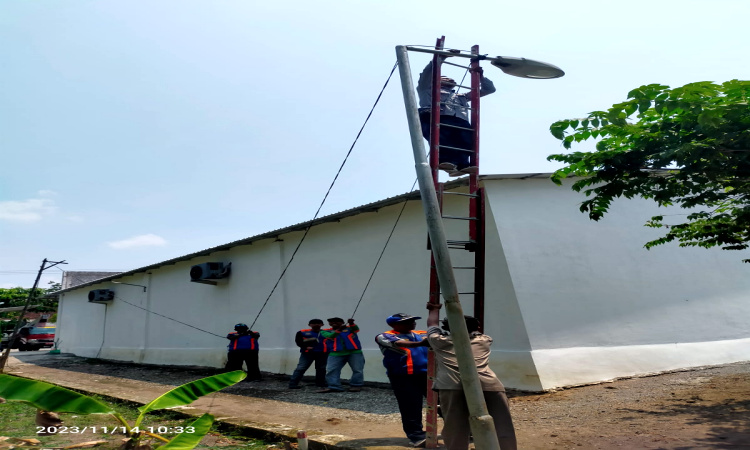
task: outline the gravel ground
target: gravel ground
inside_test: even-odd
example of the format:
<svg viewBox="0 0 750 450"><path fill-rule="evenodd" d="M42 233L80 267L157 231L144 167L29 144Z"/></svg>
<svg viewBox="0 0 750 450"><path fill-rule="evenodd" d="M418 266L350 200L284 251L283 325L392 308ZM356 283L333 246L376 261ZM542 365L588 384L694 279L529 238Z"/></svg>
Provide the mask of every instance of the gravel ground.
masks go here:
<svg viewBox="0 0 750 450"><path fill-rule="evenodd" d="M398 409L388 384L368 382L363 390L357 393L344 392L333 394L320 394L315 392L321 389L315 386L313 378L307 376L303 379L302 388L292 390L287 388L289 376L263 372L264 379L259 382L242 382L222 390L222 393L314 406L325 406L330 403L345 404L348 411L352 411L372 414L394 416L394 420L398 422ZM64 355L55 359L45 358L36 358L35 365L75 372L136 380L177 386L200 378L222 373L218 369L192 366L166 366L146 365L78 357L70 355Z"/></svg>

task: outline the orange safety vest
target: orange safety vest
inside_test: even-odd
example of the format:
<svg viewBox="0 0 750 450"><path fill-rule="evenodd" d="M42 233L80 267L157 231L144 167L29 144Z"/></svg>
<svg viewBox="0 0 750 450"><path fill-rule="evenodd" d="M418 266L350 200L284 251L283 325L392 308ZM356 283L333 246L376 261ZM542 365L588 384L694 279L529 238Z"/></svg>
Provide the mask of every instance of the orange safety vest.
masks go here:
<svg viewBox="0 0 750 450"><path fill-rule="evenodd" d="M230 336L234 336L238 334L236 331L228 334L227 337L231 341L228 345L228 350L257 350L259 349L257 341L252 331L249 331L249 334L245 335L232 339Z"/></svg>
<svg viewBox="0 0 750 450"><path fill-rule="evenodd" d="M426 372L427 364L428 347L416 347L412 348L402 347L398 347L398 351L388 348L380 347L384 349L383 354L383 364L389 375L398 375L420 373ZM399 333L394 330L383 332L382 335L392 342L402 339L416 342L420 342L426 338L426 331L420 330L415 330L409 333Z"/></svg>

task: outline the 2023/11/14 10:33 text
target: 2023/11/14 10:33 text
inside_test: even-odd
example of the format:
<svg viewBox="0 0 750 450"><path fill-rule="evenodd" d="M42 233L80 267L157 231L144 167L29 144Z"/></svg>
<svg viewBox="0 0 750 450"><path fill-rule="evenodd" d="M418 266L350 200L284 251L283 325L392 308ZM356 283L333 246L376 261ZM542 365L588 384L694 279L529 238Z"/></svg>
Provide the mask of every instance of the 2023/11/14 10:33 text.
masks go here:
<svg viewBox="0 0 750 450"><path fill-rule="evenodd" d="M82 434L87 432L94 433L114 434L121 433L126 434L128 431L126 427L122 426L109 427L105 426L86 426L82 427L72 426L36 426L36 434ZM130 429L130 433L138 433L141 431L152 433L166 434L195 433L195 427L191 426L184 427L178 426L172 427L161 426L157 427L142 427L142 429L135 427Z"/></svg>

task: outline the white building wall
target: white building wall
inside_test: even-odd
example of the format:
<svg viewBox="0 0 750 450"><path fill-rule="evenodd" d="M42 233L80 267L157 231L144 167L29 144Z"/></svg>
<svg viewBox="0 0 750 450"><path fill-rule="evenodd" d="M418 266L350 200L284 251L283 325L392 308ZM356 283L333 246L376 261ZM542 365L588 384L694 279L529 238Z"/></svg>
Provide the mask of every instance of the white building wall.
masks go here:
<svg viewBox="0 0 750 450"><path fill-rule="evenodd" d="M536 390L601 381L617 377L750 359L747 294L750 290L746 266L740 262L748 253L678 248L675 243L646 251L642 244L660 233L642 226L648 217L664 211L643 200L614 201L610 214L597 224L577 211L583 197L566 187L557 187L546 179L489 179L484 182L487 192L487 246L485 331L494 338L492 367L508 387ZM148 287L103 283L63 294L58 324L62 350L84 356L158 364L176 364L221 367L226 359L226 335L238 321L252 324L303 233L295 232L214 253L116 280ZM397 311L426 317L424 306L428 298L429 262L422 205L410 200L357 312L353 312L402 205L393 205L313 227L253 329L261 333L260 370L291 374L299 358L293 335L312 318L356 317L366 359L365 380L387 381L373 337L388 328L383 320ZM208 261L232 262L232 277L216 286L189 282L190 266ZM115 289L118 298L106 305L88 303L88 291L99 288ZM445 214L466 215L466 197L445 196ZM449 239L466 239L466 221L447 221ZM460 291L471 291L472 270L457 271ZM469 254L452 250L454 266L469 265ZM465 313L472 314L473 296L461 296Z"/></svg>
<svg viewBox="0 0 750 450"><path fill-rule="evenodd" d="M123 278L123 282L148 286L146 294L140 287L109 283L103 283L63 294L59 325L63 351L81 355L144 363L222 366L225 361L227 340L223 337L239 322L252 323L302 236L302 231L282 235L279 240L268 239L152 270L147 274ZM400 204L313 227L281 282L263 310L253 330L260 332L260 364L262 370L290 374L296 366L300 351L293 342L296 331L306 327L310 318L351 317L401 208ZM398 312L421 313L427 300L429 261L421 203L410 201L365 295L354 316L362 330L360 336L367 361L365 376L370 381L387 381L373 336L388 329L384 318ZM192 265L211 261L232 262L232 276L216 286L189 282L189 270ZM115 289L117 298L106 305L88 303L87 296L90 289ZM84 317L90 317L98 328L84 332L79 325ZM188 324L219 335L214 336L183 324ZM104 345L99 349L104 328ZM140 307L152 311L149 315Z"/></svg>
<svg viewBox="0 0 750 450"><path fill-rule="evenodd" d="M652 202L639 199L613 201L610 213L597 223L577 210L583 197L566 186L557 187L545 179L499 180L487 182L489 208L496 222L523 322L531 345L533 359L544 389L695 366L724 363L750 359L750 324L746 319L750 313L748 266L740 262L749 252L681 248L675 243L646 250L642 244L660 235L660 231L642 226L647 219L656 214L677 214L675 221L684 219L684 210L659 208Z"/></svg>

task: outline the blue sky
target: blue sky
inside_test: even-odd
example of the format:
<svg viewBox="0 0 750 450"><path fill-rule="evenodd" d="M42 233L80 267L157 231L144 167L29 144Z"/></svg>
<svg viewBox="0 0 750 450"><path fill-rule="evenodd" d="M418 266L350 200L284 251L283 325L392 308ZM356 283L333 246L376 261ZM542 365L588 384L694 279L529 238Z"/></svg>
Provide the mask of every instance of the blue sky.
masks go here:
<svg viewBox="0 0 750 450"><path fill-rule="evenodd" d="M545 158L563 149L547 130L554 120L581 116L623 100L630 89L650 82L678 86L692 81L749 79L750 62L743 52L750 42L746 22L750 9L747 0L579 2L409 1L309 1L261 2L232 0L118 1L6 1L0 4L0 146L3 170L0 179L0 287L31 286L42 258L69 261L64 270L127 270L311 219L395 61L395 45L433 45L437 37L445 34L447 47L465 49L477 43L482 53L531 58L555 64L567 72L558 80L527 80L507 76L487 65L486 75L494 81L498 92L482 100L482 174L544 172L558 168ZM328 214L408 191L415 178L399 80L396 72L322 212ZM415 77L430 57L413 52L410 63ZM51 268L42 281L59 280L62 272Z"/></svg>

